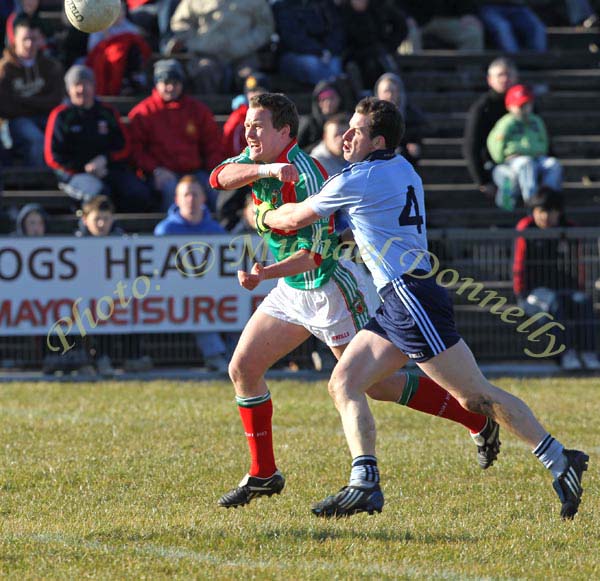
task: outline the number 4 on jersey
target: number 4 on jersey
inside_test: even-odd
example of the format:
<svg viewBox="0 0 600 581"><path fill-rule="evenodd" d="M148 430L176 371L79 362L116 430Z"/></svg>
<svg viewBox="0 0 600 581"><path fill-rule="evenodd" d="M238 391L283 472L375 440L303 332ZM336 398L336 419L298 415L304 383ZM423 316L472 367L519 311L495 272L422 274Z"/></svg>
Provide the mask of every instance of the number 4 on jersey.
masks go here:
<svg viewBox="0 0 600 581"><path fill-rule="evenodd" d="M399 225L404 226L412 225L416 226L419 234L422 233L423 218L419 212L419 207L417 198L413 186L408 186L406 197L406 203L398 219ZM414 206L414 215L411 217L411 213Z"/></svg>

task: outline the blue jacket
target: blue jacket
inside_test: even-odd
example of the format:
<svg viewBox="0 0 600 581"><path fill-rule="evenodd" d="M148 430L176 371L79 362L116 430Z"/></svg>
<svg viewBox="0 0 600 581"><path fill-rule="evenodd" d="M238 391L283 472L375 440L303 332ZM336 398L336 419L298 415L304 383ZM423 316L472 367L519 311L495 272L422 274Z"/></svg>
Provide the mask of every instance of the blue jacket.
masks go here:
<svg viewBox="0 0 600 581"><path fill-rule="evenodd" d="M209 210L205 207L203 220L199 223L193 224L183 218L180 213L179 207L174 204L169 208L167 217L157 224L154 230L154 235L189 234L221 234L226 233L225 229L211 217Z"/></svg>

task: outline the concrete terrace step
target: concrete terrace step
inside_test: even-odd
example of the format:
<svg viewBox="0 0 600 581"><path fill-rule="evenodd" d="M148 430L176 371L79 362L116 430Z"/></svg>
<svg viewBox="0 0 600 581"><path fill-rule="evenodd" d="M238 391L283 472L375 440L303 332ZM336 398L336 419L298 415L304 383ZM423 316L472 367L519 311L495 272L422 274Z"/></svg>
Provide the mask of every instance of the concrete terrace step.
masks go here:
<svg viewBox="0 0 600 581"><path fill-rule="evenodd" d="M484 76L490 61L505 55L501 51L489 50L481 52L445 50L424 50L410 55L402 55L397 58L402 72L413 69L447 70L480 67ZM597 66L600 59L598 55L586 48L574 49L552 49L544 53L528 52L524 51L511 57L520 70L581 68L587 65L591 67ZM590 40L587 33L586 40Z"/></svg>
<svg viewBox="0 0 600 581"><path fill-rule="evenodd" d="M543 118L549 134L553 136L578 134L585 135L600 135L600 110L590 111L572 110L574 111L544 111ZM446 137L458 137L463 135L467 117L467 113L433 113L428 116L430 125L427 136Z"/></svg>
<svg viewBox="0 0 600 581"><path fill-rule="evenodd" d="M422 176L424 184L437 183L465 183L469 181L469 175L467 169L466 162L461 159L421 159L418 164L418 172ZM593 181L600 181L600 159L561 159L565 181L580 181L585 178L589 178Z"/></svg>
<svg viewBox="0 0 600 581"><path fill-rule="evenodd" d="M449 91L445 92L425 91L409 91L409 102L426 112L431 113L467 112L471 106L481 95L482 91ZM578 90L567 90L565 91L553 91L537 97L536 104L542 116L548 111L568 111L597 110L600 95L600 91Z"/></svg>
<svg viewBox="0 0 600 581"><path fill-rule="evenodd" d="M600 157L600 135L565 135L563 136L556 136L551 139L553 154L560 158L577 157L584 157L589 158L596 157ZM462 159L462 151L463 139L459 137L453 138L441 138L433 137L423 139L422 144L422 158Z"/></svg>
<svg viewBox="0 0 600 581"><path fill-rule="evenodd" d="M547 27L549 49L586 50L598 45L600 31L597 27L591 29L579 26L575 27Z"/></svg>

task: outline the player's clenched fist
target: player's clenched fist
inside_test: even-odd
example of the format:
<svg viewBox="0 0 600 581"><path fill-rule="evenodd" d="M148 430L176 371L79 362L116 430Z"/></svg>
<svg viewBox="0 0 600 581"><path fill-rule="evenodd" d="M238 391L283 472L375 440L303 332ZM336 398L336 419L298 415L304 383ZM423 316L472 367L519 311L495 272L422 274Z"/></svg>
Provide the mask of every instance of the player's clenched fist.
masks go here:
<svg viewBox="0 0 600 581"><path fill-rule="evenodd" d="M293 164L287 163L273 163L269 164L260 164L258 170L259 177L265 177L276 178L283 182L299 182L299 174L297 169Z"/></svg>
<svg viewBox="0 0 600 581"><path fill-rule="evenodd" d="M244 288L248 290L254 290L263 279L264 281L264 267L259 263L255 263L251 269L250 273L240 270L237 271L238 278L240 285Z"/></svg>

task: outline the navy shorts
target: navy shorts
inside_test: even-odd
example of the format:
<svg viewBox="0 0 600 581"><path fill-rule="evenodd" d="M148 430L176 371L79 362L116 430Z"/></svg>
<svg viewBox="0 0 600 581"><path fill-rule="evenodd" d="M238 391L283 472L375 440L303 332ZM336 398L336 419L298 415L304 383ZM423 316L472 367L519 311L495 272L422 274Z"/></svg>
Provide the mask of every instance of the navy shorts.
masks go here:
<svg viewBox="0 0 600 581"><path fill-rule="evenodd" d="M364 328L377 334L392 342L398 349L417 362L425 362L457 343L461 338L456 329L454 319L453 304L445 288L438 285L434 278L418 279L409 275L405 275L387 284L380 292L383 302L374 316Z"/></svg>

